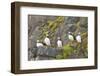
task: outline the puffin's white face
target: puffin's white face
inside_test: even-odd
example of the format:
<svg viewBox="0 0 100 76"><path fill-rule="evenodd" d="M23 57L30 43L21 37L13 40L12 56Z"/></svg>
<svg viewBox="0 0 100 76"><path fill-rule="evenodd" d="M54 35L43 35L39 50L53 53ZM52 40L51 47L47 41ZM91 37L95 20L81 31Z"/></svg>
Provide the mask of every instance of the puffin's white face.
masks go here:
<svg viewBox="0 0 100 76"><path fill-rule="evenodd" d="M77 34L80 35L80 32Z"/></svg>
<svg viewBox="0 0 100 76"><path fill-rule="evenodd" d="M72 32L67 32L70 34Z"/></svg>
<svg viewBox="0 0 100 76"><path fill-rule="evenodd" d="M49 35L46 35L46 37L49 37Z"/></svg>
<svg viewBox="0 0 100 76"><path fill-rule="evenodd" d="M56 38L59 40L60 40L60 37Z"/></svg>
<svg viewBox="0 0 100 76"><path fill-rule="evenodd" d="M73 33L69 32L68 32L69 35Z"/></svg>
<svg viewBox="0 0 100 76"><path fill-rule="evenodd" d="M37 43L39 43L39 40L37 40Z"/></svg>

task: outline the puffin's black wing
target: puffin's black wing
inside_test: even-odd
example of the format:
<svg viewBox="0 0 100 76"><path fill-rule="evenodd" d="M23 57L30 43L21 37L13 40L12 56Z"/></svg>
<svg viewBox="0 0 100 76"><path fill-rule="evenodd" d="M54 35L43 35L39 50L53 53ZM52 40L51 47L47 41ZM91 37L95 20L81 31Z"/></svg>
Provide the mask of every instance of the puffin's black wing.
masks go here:
<svg viewBox="0 0 100 76"><path fill-rule="evenodd" d="M74 40L76 40L76 36L74 34L73 36Z"/></svg>
<svg viewBox="0 0 100 76"><path fill-rule="evenodd" d="M47 46L46 43L42 42L43 45L46 46Z"/></svg>

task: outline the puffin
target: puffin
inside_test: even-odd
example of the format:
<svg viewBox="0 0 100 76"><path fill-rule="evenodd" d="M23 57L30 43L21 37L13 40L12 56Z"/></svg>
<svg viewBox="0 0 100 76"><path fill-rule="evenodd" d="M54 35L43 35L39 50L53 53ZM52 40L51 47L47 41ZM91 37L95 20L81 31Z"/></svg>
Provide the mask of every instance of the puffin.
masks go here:
<svg viewBox="0 0 100 76"><path fill-rule="evenodd" d="M36 45L38 47L43 47L43 45L38 39Z"/></svg>
<svg viewBox="0 0 100 76"><path fill-rule="evenodd" d="M76 37L77 42L80 43L81 43L82 40L81 39L80 31Z"/></svg>
<svg viewBox="0 0 100 76"><path fill-rule="evenodd" d="M69 40L74 41L75 39L74 35L72 34L74 33L68 32L68 36Z"/></svg>
<svg viewBox="0 0 100 76"><path fill-rule="evenodd" d="M62 46L62 42L60 37L58 37L57 46L57 47L61 48Z"/></svg>
<svg viewBox="0 0 100 76"><path fill-rule="evenodd" d="M47 34L44 40L45 45L46 43L46 46L51 46L50 40L48 35Z"/></svg>

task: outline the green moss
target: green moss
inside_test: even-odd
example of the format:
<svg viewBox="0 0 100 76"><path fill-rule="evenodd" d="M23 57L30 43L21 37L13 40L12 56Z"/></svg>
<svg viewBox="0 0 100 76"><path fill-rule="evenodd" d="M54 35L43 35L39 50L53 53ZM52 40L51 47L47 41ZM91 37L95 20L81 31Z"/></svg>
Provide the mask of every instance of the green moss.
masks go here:
<svg viewBox="0 0 100 76"><path fill-rule="evenodd" d="M62 55L58 55L57 54L56 59L63 59L63 56Z"/></svg>
<svg viewBox="0 0 100 76"><path fill-rule="evenodd" d="M67 56L71 55L72 52L74 52L73 46L72 48L68 43L67 45L63 46L63 54L64 58L69 57Z"/></svg>

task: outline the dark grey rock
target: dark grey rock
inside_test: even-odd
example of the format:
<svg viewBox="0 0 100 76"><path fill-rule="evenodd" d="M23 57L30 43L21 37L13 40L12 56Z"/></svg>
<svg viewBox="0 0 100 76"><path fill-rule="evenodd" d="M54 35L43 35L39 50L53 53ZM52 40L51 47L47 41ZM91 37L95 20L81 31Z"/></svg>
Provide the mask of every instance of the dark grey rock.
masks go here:
<svg viewBox="0 0 100 76"><path fill-rule="evenodd" d="M36 60L48 60L55 59L58 54L61 53L62 50L59 48L46 47L41 47L37 48L38 50L37 51L37 55Z"/></svg>

